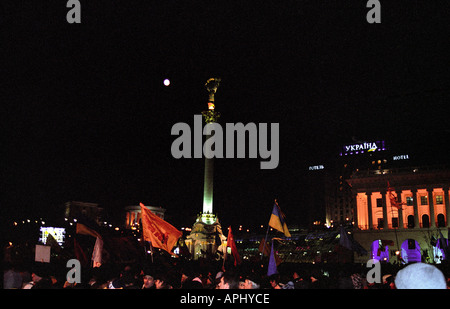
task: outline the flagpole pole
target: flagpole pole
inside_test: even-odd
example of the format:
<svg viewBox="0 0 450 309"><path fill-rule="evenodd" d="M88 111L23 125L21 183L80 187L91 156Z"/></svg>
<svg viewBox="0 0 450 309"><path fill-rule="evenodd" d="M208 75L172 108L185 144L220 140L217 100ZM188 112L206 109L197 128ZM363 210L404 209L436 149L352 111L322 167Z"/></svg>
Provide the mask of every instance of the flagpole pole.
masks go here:
<svg viewBox="0 0 450 309"><path fill-rule="evenodd" d="M262 251L264 251L261 254L261 262L263 259L264 253L267 242L269 230L270 226L268 225L265 237Z"/></svg>
<svg viewBox="0 0 450 309"><path fill-rule="evenodd" d="M151 259L152 263L154 262L153 257L153 250L154 252L153 248L152 243L153 242L149 241L151 255Z"/></svg>
<svg viewBox="0 0 450 309"><path fill-rule="evenodd" d="M397 207L397 213L398 223L400 223L400 211L399 211L402 206L401 199L401 195L400 198L400 203L398 199L398 193L397 196L397 201L395 201L393 199L392 188L390 185L389 181L387 181L388 190L389 198L391 205L391 217L394 218L393 207L393 206ZM397 229L400 228L400 224L399 224L397 228L393 228L396 239L397 247L397 251L401 252L400 251L400 245L398 240ZM399 262L399 258L400 254L395 256L397 257L397 262ZM393 203L394 202L394 205L392 205Z"/></svg>
<svg viewBox="0 0 450 309"><path fill-rule="evenodd" d="M223 262L222 269L225 273L225 262L228 256L228 241L230 237L230 230L231 226L229 226L227 230L228 230L227 235L227 245L226 243L223 257Z"/></svg>
<svg viewBox="0 0 450 309"><path fill-rule="evenodd" d="M263 248L263 252L261 254L261 261L263 260L264 252L265 247L267 243L268 234L269 232L270 226L268 223L268 225L265 237ZM275 204L277 204L278 206L277 199L274 200Z"/></svg>
<svg viewBox="0 0 450 309"><path fill-rule="evenodd" d="M225 249L225 253L223 259L222 271L226 272L225 271L225 262L227 255L227 246Z"/></svg>

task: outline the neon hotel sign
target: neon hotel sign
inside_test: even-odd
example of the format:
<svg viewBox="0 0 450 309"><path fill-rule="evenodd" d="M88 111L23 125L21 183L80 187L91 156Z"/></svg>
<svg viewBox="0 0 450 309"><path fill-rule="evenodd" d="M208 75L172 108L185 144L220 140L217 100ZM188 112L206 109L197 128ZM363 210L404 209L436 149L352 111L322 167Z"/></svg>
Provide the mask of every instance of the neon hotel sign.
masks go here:
<svg viewBox="0 0 450 309"><path fill-rule="evenodd" d="M374 142L366 142L348 145L343 146L342 153L341 151L340 156L347 155L351 155L358 154L367 153L386 150L384 141L376 141Z"/></svg>

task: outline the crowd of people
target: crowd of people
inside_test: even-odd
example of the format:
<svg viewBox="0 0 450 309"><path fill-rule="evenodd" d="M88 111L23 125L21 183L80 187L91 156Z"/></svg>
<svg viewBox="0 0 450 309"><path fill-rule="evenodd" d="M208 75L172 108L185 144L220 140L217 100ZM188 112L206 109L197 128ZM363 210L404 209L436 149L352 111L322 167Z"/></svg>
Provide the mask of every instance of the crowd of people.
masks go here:
<svg viewBox="0 0 450 309"><path fill-rule="evenodd" d="M69 283L66 278L67 272L71 269L46 263L34 263L29 268L22 265L6 264L4 268L3 289L10 289L384 289L407 288L446 288L449 283L449 274L447 265L434 266L429 264L419 263L401 267L385 263L382 268L381 280L374 282L367 280L367 274L369 270L366 265L348 264L282 264L278 266L278 273L267 277L267 268L261 263L244 263L236 267L228 264L224 266L221 261L208 261L204 260L192 261L160 261L138 264L103 265L99 267L82 267L81 272L81 278L80 282Z"/></svg>

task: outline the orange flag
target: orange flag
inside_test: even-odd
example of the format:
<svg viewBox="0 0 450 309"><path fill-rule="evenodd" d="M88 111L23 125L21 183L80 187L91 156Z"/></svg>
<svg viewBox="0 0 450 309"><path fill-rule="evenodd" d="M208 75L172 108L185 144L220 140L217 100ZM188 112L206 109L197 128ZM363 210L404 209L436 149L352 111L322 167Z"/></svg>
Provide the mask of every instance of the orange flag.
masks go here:
<svg viewBox="0 0 450 309"><path fill-rule="evenodd" d="M173 255L172 249L176 243L178 239L182 236L182 232L178 230L170 224L165 221L154 214L140 202L141 210L142 224L143 232L143 236L145 241L151 241L153 247L161 248L162 249Z"/></svg>

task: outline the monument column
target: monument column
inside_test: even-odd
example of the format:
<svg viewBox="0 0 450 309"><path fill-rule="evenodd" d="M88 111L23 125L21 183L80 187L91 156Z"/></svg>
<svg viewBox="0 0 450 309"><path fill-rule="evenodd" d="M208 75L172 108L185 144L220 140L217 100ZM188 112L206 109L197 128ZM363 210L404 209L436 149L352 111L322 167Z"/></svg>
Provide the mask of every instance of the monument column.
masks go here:
<svg viewBox="0 0 450 309"><path fill-rule="evenodd" d="M209 153L204 153L205 158L204 181L203 211L202 218L202 222L209 224L214 222L213 213L213 187L214 165L214 159L213 154ZM221 114L215 111L215 100L214 96L220 83L221 79L217 78L211 78L206 82L205 86L209 94L208 106L208 110L201 113L205 119L206 124L211 124L215 123ZM204 147L204 151L210 151L212 147ZM206 137L205 145L208 139L212 137L209 133Z"/></svg>
<svg viewBox="0 0 450 309"><path fill-rule="evenodd" d="M203 204L202 213L197 218L190 233L186 238L185 243L188 247L193 258L195 260L201 257L210 258L214 257L218 250L223 252L224 248L224 243L226 249L226 238L223 234L221 226L217 217L213 212L213 188L214 166L214 155L213 145L209 145L208 141L211 137L210 143L214 141L214 136L210 127L204 127L208 130L202 130L206 135L206 139L203 148L203 153L205 158L204 181ZM216 123L221 114L215 111L214 98L215 93L219 85L220 79L216 78L211 78L206 82L205 86L209 94L208 107L207 111L201 112L207 125ZM211 131L211 135L206 133Z"/></svg>

